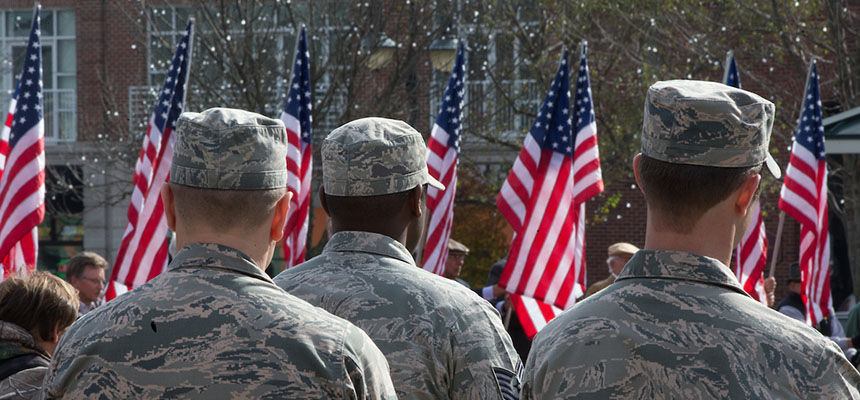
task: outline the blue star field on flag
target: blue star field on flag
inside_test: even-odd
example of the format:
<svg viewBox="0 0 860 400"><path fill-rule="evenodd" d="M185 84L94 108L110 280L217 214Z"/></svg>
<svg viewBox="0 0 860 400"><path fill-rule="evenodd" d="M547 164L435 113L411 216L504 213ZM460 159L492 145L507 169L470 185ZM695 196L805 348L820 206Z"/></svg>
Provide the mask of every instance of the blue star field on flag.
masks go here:
<svg viewBox="0 0 860 400"><path fill-rule="evenodd" d="M454 66L436 122L437 125L449 134L448 146L452 148L459 154L461 138L462 118L462 112L465 90L464 82L465 72L465 62L464 64L465 53L464 44L461 43L457 52Z"/></svg>
<svg viewBox="0 0 860 400"><path fill-rule="evenodd" d="M295 63L292 72L292 84L290 88L285 107L285 112L297 118L301 126L301 140L309 144L312 144L312 136L311 125L312 119L311 112L312 108L311 101L309 58L310 55L308 49L306 35L306 29L302 28L296 50Z"/></svg>
<svg viewBox="0 0 860 400"><path fill-rule="evenodd" d="M183 108L183 103L185 96L185 81L187 78L189 49L188 49L193 21L190 21L187 26L178 44L178 50L171 63L165 83L159 97L159 102L156 106L154 113L155 125L161 132L164 132L168 124L171 129L175 129L176 123Z"/></svg>
<svg viewBox="0 0 860 400"><path fill-rule="evenodd" d="M822 161L825 157L824 132L823 123L821 117L822 114L819 87L819 78L817 70L817 63L813 62L807 82L807 86L803 103L803 110L800 116L795 137L795 145L801 145L808 149L818 159Z"/></svg>
<svg viewBox="0 0 860 400"><path fill-rule="evenodd" d="M39 18L40 11L38 7L34 16L34 20L29 38L29 44L26 51L25 60L22 73L13 96L17 101L11 126L9 141L10 147L14 147L20 138L33 128L43 117L43 98L42 91L43 83L42 79L41 44L40 38L41 34Z"/></svg>
<svg viewBox="0 0 860 400"><path fill-rule="evenodd" d="M541 147L572 156L574 144L572 138L571 130L569 78L568 51L564 51L558 70L543 104L531 129L530 133ZM593 118L593 114L585 112L582 119ZM590 100L587 108L591 109Z"/></svg>
<svg viewBox="0 0 860 400"><path fill-rule="evenodd" d="M592 99L592 92L590 88L590 83L589 72L587 62L587 45L583 43L579 70L577 79L576 90L574 97L574 106L573 113L576 126L575 132L579 132L587 126L595 121L595 116Z"/></svg>
<svg viewBox="0 0 860 400"><path fill-rule="evenodd" d="M734 56L730 53L728 57L729 59L724 84L737 88L741 88L741 84L737 66Z"/></svg>

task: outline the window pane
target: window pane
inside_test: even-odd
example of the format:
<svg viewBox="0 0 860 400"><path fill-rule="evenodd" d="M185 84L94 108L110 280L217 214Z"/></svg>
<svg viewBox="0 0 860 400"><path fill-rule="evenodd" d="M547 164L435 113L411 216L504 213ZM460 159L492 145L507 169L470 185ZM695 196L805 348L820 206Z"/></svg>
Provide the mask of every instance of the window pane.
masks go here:
<svg viewBox="0 0 860 400"><path fill-rule="evenodd" d="M167 6L162 8L154 8L150 14L150 20L152 24L152 29L157 32L169 31L172 30L172 11Z"/></svg>
<svg viewBox="0 0 860 400"><path fill-rule="evenodd" d="M57 76L58 84L58 88L63 89L76 89L76 80L75 76Z"/></svg>
<svg viewBox="0 0 860 400"><path fill-rule="evenodd" d="M53 127L55 122L53 112L54 108L53 93L46 93L43 97L44 110L45 124L45 138L55 138Z"/></svg>
<svg viewBox="0 0 860 400"><path fill-rule="evenodd" d="M54 15L53 11L48 11L42 10L41 14L40 27L42 36L54 36ZM29 30L26 34L29 35Z"/></svg>
<svg viewBox="0 0 860 400"><path fill-rule="evenodd" d="M152 35L150 42L150 71L163 71L168 69L172 60L171 40L171 36L164 36Z"/></svg>
<svg viewBox="0 0 860 400"><path fill-rule="evenodd" d="M54 87L53 76L54 71L53 64L53 48L49 46L43 44L42 49L43 75L42 77L44 86L42 87L46 89L51 89Z"/></svg>
<svg viewBox="0 0 860 400"><path fill-rule="evenodd" d="M12 67L11 71L13 75L12 84L12 90L14 90L21 75L21 72L24 64L24 60L26 53L26 47L25 43L20 45L14 45L11 50L12 56Z"/></svg>
<svg viewBox="0 0 860 400"><path fill-rule="evenodd" d="M191 9L183 7L177 7L175 10L176 15L175 20L175 25L174 30L179 31L183 30L187 24L190 17Z"/></svg>
<svg viewBox="0 0 860 400"><path fill-rule="evenodd" d="M57 12L57 36L75 36L75 18L73 10L62 10Z"/></svg>
<svg viewBox="0 0 860 400"><path fill-rule="evenodd" d="M6 35L9 36L28 37L32 21L32 11L18 11L16 12L8 12L6 22Z"/></svg>
<svg viewBox="0 0 860 400"><path fill-rule="evenodd" d="M73 139L76 137L75 113L71 111L66 112L59 112L59 130L60 138L68 140Z"/></svg>
<svg viewBox="0 0 860 400"><path fill-rule="evenodd" d="M152 85L157 87L159 91L160 91L164 84L166 79L167 75L163 73L153 73L155 74L151 74L151 83Z"/></svg>
<svg viewBox="0 0 860 400"><path fill-rule="evenodd" d="M57 43L58 50L57 59L58 66L57 67L57 72L75 73L76 69L76 55L75 40L58 40Z"/></svg>
<svg viewBox="0 0 860 400"><path fill-rule="evenodd" d="M62 92L58 93L59 100L58 109L65 111L74 111L75 107L75 94L72 92Z"/></svg>

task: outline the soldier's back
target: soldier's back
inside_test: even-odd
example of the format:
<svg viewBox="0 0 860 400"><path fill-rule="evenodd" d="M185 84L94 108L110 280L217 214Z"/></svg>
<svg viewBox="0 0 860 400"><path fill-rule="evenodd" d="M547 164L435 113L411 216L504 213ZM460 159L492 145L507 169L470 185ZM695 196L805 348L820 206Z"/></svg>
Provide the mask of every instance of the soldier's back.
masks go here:
<svg viewBox="0 0 860 400"><path fill-rule="evenodd" d="M339 232L332 237L322 254L277 276L274 281L288 292L347 320L364 329L388 358L392 376L399 398L422 399L483 399L500 398L505 386L521 364L509 337L502 326L498 313L489 303L455 281L442 278L416 267L410 255L402 245L386 236L363 232ZM500 388L499 379L506 380Z"/></svg>
<svg viewBox="0 0 860 400"><path fill-rule="evenodd" d="M237 251L222 246L194 244L182 250L167 272L133 291L117 298L76 322L63 337L53 360L47 380L46 398L296 398L307 399L394 398L385 359L364 332L347 322L282 291L254 265L232 266L218 254L234 251L234 256L249 259Z"/></svg>
<svg viewBox="0 0 860 400"><path fill-rule="evenodd" d="M843 356L838 347L812 329L770 309L745 294L729 269L716 260L687 253L660 251L640 251L630 262L614 284L577 305L550 322L535 339L526 368L525 398L548 399L568 398L683 399L738 398L763 399L806 398L859 398L860 375Z"/></svg>

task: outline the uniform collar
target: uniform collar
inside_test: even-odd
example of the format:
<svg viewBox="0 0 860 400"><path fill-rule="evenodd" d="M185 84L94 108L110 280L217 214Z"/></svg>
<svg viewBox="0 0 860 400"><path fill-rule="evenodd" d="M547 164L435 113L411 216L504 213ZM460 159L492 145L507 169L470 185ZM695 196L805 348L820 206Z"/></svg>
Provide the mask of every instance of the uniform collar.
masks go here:
<svg viewBox="0 0 860 400"><path fill-rule="evenodd" d="M261 271L254 260L242 252L234 248L214 243L192 243L182 248L168 267L170 271L187 267L194 267L215 268L227 270L263 280L272 283L271 278Z"/></svg>
<svg viewBox="0 0 860 400"><path fill-rule="evenodd" d="M330 239L324 248L323 253L334 252L359 252L375 254L397 259L415 266L415 262L410 252L406 249L404 245L390 237L385 235L375 233L359 231L342 231L334 234Z"/></svg>
<svg viewBox="0 0 860 400"><path fill-rule="evenodd" d="M713 258L685 252L658 250L639 250L631 259L619 275L616 281L623 281L629 279L644 278L681 280L706 284L722 286L731 290L747 295L730 269L720 261Z"/></svg>

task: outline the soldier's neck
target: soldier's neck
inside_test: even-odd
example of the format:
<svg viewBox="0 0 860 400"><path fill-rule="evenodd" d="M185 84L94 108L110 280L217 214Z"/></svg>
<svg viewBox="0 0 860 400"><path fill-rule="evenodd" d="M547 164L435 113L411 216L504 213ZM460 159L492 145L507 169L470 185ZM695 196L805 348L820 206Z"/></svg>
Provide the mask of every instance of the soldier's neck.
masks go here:
<svg viewBox="0 0 860 400"><path fill-rule="evenodd" d="M197 232L182 234L178 231L176 237L178 249L192 243L214 243L233 248L240 251L254 260L260 270L264 272L272 257L274 245L266 236L245 233L225 232Z"/></svg>
<svg viewBox="0 0 860 400"><path fill-rule="evenodd" d="M731 257L736 229L734 219L720 210L711 209L687 232L680 232L658 214L649 209L646 230L645 249L654 250L667 250L688 252L717 259L727 266L730 266Z"/></svg>
<svg viewBox="0 0 860 400"><path fill-rule="evenodd" d="M385 223L381 223L375 226L371 226L366 224L351 224L333 220L332 221L332 233L335 233L343 231L357 231L374 233L387 236L399 242L405 246L406 245L407 231L407 227L399 226L395 224Z"/></svg>

